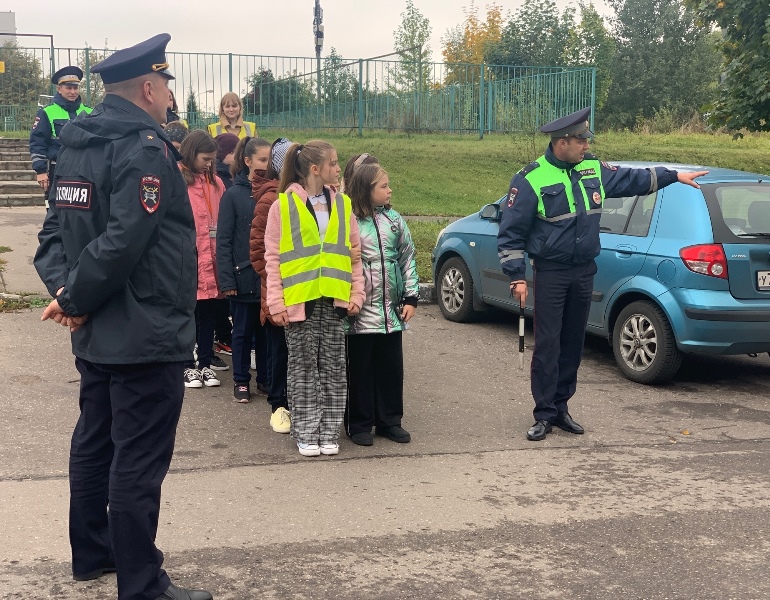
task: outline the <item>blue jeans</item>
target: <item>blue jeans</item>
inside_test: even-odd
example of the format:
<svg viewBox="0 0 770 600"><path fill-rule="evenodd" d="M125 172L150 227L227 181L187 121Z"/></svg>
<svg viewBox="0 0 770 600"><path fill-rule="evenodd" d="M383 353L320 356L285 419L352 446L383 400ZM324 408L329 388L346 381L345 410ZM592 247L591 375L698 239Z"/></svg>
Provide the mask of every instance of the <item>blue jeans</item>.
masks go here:
<svg viewBox="0 0 770 600"><path fill-rule="evenodd" d="M250 354L253 343L255 350L257 373L254 380L261 384L267 384L266 343L264 327L260 324L260 303L232 300L230 309L233 321L232 338L232 349L233 381L238 384L247 384L251 381L250 366Z"/></svg>

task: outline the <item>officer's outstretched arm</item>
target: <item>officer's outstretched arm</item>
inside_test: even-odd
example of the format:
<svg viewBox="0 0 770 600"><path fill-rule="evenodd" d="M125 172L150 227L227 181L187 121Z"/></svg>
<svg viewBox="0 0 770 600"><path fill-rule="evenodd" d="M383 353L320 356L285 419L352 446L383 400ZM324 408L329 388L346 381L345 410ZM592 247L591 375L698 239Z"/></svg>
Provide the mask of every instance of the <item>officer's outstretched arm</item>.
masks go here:
<svg viewBox="0 0 770 600"><path fill-rule="evenodd" d="M517 174L512 180L507 197L501 201L501 219L498 235L498 253L503 271L513 281L525 279L525 270L524 253L533 220L537 213L537 197L531 186L523 176Z"/></svg>
<svg viewBox="0 0 770 600"><path fill-rule="evenodd" d="M642 168L629 168L619 167L603 162L601 168L602 182L605 192L605 197L624 197L650 194L677 181L677 172L662 167Z"/></svg>
<svg viewBox="0 0 770 600"><path fill-rule="evenodd" d="M128 162L113 171L112 192L110 199L110 213L105 231L89 243L83 250L69 274L63 293L59 296L59 303L68 315L78 316L93 312L125 286L132 272L142 256L149 242L157 238L159 227L171 199L164 186L172 187L170 178L175 176L170 165L156 148L145 148ZM142 193L158 194L151 206L140 201Z"/></svg>

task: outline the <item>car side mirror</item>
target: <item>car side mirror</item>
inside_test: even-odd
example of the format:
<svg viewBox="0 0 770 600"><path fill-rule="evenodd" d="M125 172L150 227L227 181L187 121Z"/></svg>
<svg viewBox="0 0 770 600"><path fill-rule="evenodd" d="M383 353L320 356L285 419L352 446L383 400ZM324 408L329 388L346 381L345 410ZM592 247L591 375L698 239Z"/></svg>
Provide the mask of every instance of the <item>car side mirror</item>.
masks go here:
<svg viewBox="0 0 770 600"><path fill-rule="evenodd" d="M494 203L483 206L478 215L483 219L495 221L500 221L500 208L498 204Z"/></svg>

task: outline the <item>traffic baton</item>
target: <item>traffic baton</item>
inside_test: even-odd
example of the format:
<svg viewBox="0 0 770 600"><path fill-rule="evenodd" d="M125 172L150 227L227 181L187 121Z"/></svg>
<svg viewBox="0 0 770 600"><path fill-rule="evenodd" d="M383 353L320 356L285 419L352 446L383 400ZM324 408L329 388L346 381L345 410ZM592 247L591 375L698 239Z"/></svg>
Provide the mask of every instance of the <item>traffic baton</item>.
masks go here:
<svg viewBox="0 0 770 600"><path fill-rule="evenodd" d="M525 327L523 302L520 302L519 309L519 360L520 370L523 370L524 356L524 331Z"/></svg>

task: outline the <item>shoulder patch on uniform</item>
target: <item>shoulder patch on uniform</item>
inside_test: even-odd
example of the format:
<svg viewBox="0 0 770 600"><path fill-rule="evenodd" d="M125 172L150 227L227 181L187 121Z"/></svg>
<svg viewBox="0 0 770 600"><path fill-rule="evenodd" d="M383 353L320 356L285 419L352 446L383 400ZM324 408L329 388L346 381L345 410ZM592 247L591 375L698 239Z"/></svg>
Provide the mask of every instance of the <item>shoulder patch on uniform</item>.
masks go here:
<svg viewBox="0 0 770 600"><path fill-rule="evenodd" d="M523 176L525 176L541 165L539 163L535 161L522 168L518 173L519 174Z"/></svg>
<svg viewBox="0 0 770 600"><path fill-rule="evenodd" d="M41 120L39 116L36 116L33 123L32 129L34 130L40 121Z"/></svg>
<svg viewBox="0 0 770 600"><path fill-rule="evenodd" d="M509 208L513 206L516 200L518 194L518 190L517 188L512 186L509 190L509 192L507 198L507 205Z"/></svg>
<svg viewBox="0 0 770 600"><path fill-rule="evenodd" d="M615 171L619 168L606 162L602 161L601 162L602 167L610 170Z"/></svg>
<svg viewBox="0 0 770 600"><path fill-rule="evenodd" d="M140 202L142 206L148 214L153 214L158 209L161 198L161 181L157 176L151 175L144 175L140 181Z"/></svg>

